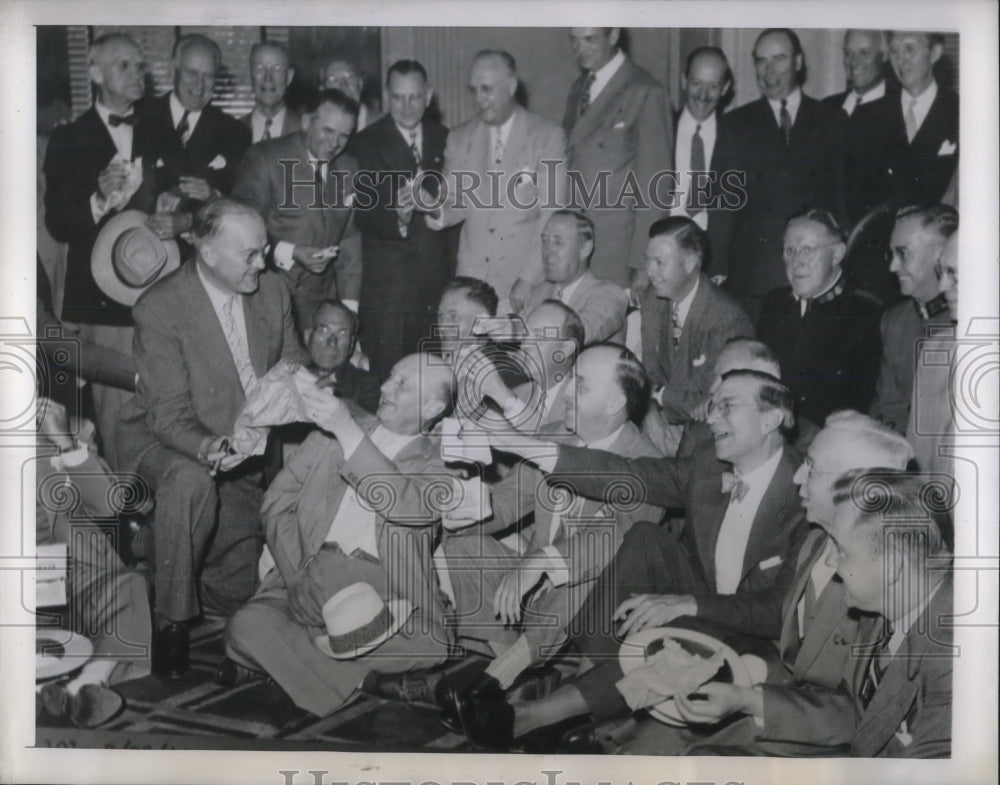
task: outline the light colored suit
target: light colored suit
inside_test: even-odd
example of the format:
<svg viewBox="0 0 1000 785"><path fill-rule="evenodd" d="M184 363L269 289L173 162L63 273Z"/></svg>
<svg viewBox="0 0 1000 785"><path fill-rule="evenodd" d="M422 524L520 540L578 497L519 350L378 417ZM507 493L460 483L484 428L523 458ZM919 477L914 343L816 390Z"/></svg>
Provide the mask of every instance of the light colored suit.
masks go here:
<svg viewBox="0 0 1000 785"><path fill-rule="evenodd" d="M563 500L558 499L559 475L546 475L524 462L517 469L491 488L493 519L483 531L477 530L464 536L449 536L442 542L454 591L460 636L511 642L522 633L527 637L534 661L542 661L556 652L566 639L568 625L589 593L593 583L621 545L624 535L637 520L660 520L662 509L643 503L618 511L610 504L572 495ZM554 555L546 552L547 547L556 550L567 569L566 582L530 596L520 630L503 627L494 617L492 599L503 578L523 560L517 552L484 533L488 529L502 529L517 523L533 512L535 517L525 558L550 563ZM659 457L659 453L632 422L627 422L608 450L624 457ZM579 438L567 436L572 442L580 444Z"/></svg>
<svg viewBox="0 0 1000 785"><path fill-rule="evenodd" d="M433 489L451 480L441 465L439 439L426 435L416 436L391 462L366 437L346 462L338 441L321 432L313 432L267 491L263 507L267 542L277 566L266 575L256 596L232 618L226 632L227 648L233 658L267 671L300 707L322 717L343 704L369 671L396 672L431 666L445 659L448 649L443 610L430 565L430 542L439 513L428 505L435 496ZM416 608L403 630L370 654L359 660L330 660L312 643L315 636L325 634L325 628L304 626L291 616L286 585L308 568L328 597L358 580L370 583L385 600L408 598ZM324 541L349 486L376 512L378 559L359 549L348 555ZM378 423L369 417L363 425L370 433Z"/></svg>
<svg viewBox="0 0 1000 785"><path fill-rule="evenodd" d="M283 136L300 131L302 126L300 113L286 106L281 127L272 130L271 138ZM251 129L251 134L253 131L253 111L238 119Z"/></svg>
<svg viewBox="0 0 1000 785"><path fill-rule="evenodd" d="M628 298L623 289L614 283L596 277L588 270L583 273L566 304L577 313L584 325L584 340L586 344L610 341L625 345L625 318L628 305ZM523 314L528 315L546 299L557 299L556 293L560 286L546 281L534 287L530 298Z"/></svg>
<svg viewBox="0 0 1000 785"><path fill-rule="evenodd" d="M479 278L491 284L504 301L519 278L532 282L541 282L541 231L552 212L564 204L565 134L557 125L517 106L499 167L493 164L490 146L490 126L475 117L450 131L445 148L444 169L448 198L443 209L443 217L446 227L463 221L459 245L457 274ZM510 187L517 201L532 207L522 210L511 203L507 188L513 176L522 172L537 174L537 186L526 182L529 175L523 175L524 185ZM468 189L472 174L480 179L475 189ZM499 171L499 188L495 187L496 177L490 178L487 171ZM455 177L457 172L467 172L471 175ZM459 193L464 182L466 190L464 196Z"/></svg>
<svg viewBox="0 0 1000 785"><path fill-rule="evenodd" d="M667 212L648 202L649 183L657 172L672 170L673 164L674 137L671 103L662 85L627 57L624 62L583 115L579 115L579 104L587 75L581 75L570 89L564 120L564 128L568 135L567 160L568 172L578 172L587 188L593 188L599 173L610 173L606 180L608 199L613 205L632 177L649 208L590 209L580 201L580 188L573 196L575 205L584 209L595 225L596 245L591 267L595 275L626 287L630 285L630 270L645 268L645 252L649 228L654 221L666 216ZM675 184L671 178L661 178L657 189L663 204L667 204Z"/></svg>

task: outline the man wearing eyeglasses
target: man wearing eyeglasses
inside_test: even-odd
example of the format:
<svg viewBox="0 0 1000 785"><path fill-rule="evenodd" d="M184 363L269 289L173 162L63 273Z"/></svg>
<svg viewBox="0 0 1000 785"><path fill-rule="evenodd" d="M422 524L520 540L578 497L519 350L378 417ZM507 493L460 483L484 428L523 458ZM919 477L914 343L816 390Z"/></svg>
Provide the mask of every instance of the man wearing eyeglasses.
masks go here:
<svg viewBox="0 0 1000 785"><path fill-rule="evenodd" d="M796 414L817 423L823 422L831 412L841 409L867 410L874 393L882 347L878 327L882 307L872 295L855 288L845 281L841 267L846 248L844 233L833 214L826 210L812 209L792 217L785 228L783 254L788 286L772 291L764 301L756 335L776 353L782 370L782 378L795 394Z"/></svg>
<svg viewBox="0 0 1000 785"><path fill-rule="evenodd" d="M281 42L265 41L255 44L251 49L249 61L251 84L254 97L254 109L240 120L251 129L252 143L296 132L302 127L300 114L285 104L285 94L295 75L295 69L291 67L288 49Z"/></svg>
<svg viewBox="0 0 1000 785"><path fill-rule="evenodd" d="M348 60L337 58L328 63L320 69L319 80L320 89L338 89L350 96L359 103L359 109L356 130L360 132L379 119L380 114L377 103L364 101L364 90L365 76L359 67Z"/></svg>
<svg viewBox="0 0 1000 785"><path fill-rule="evenodd" d="M136 394L122 411L119 429L127 470L136 471L155 490L155 612L158 631L154 643L155 668L168 675L180 675L189 667L187 623L205 611L228 616L251 596L256 587L256 566L261 552L261 459L250 460L230 448L228 437L249 392L280 358L304 363L309 360L295 333L287 290L275 274L264 272L267 236L263 220L251 205L223 197L206 203L195 216L191 229L196 258L149 289L134 306L135 329Z"/></svg>

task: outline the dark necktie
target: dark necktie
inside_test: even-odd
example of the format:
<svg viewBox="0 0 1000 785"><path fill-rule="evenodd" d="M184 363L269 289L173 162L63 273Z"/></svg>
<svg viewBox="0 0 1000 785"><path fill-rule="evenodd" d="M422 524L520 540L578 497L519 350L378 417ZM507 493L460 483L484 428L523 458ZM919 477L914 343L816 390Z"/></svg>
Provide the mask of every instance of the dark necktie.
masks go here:
<svg viewBox="0 0 1000 785"><path fill-rule="evenodd" d="M417 142L417 131L415 130L410 131L410 150L415 163L418 168L420 167L422 158Z"/></svg>
<svg viewBox="0 0 1000 785"><path fill-rule="evenodd" d="M263 134L262 136L262 140L266 140L271 138L271 129L273 118L268 117L265 121Z"/></svg>
<svg viewBox="0 0 1000 785"><path fill-rule="evenodd" d="M692 180L689 188L688 201L689 211L698 212L702 209L697 207L696 203L694 183L694 172L702 172L706 170L706 162L704 141L700 134L701 124L697 124L695 131L691 138L690 157L690 171L692 174Z"/></svg>
<svg viewBox="0 0 1000 785"><path fill-rule="evenodd" d="M878 687L891 660L892 656L888 649L888 645L893 633L892 625L886 620L880 637L874 645L873 651L859 694L863 708L867 709Z"/></svg>
<svg viewBox="0 0 1000 785"><path fill-rule="evenodd" d="M124 115L110 114L108 118L108 122L111 127L117 127L123 124L126 124L131 126L135 124L136 120L136 115L133 113L128 115Z"/></svg>
<svg viewBox="0 0 1000 785"><path fill-rule="evenodd" d="M190 126L188 121L189 115L189 111L185 110L179 123L176 129L178 134L181 138L183 144L186 145L190 135Z"/></svg>
<svg viewBox="0 0 1000 785"><path fill-rule="evenodd" d="M591 101L591 92L593 85L596 80L596 74L592 71L590 71L584 83L579 100L579 109L578 113L580 117L586 112L590 105Z"/></svg>
<svg viewBox="0 0 1000 785"><path fill-rule="evenodd" d="M780 127L786 148L789 145L792 126L792 121L790 113L787 107L787 99L782 99L780 109Z"/></svg>

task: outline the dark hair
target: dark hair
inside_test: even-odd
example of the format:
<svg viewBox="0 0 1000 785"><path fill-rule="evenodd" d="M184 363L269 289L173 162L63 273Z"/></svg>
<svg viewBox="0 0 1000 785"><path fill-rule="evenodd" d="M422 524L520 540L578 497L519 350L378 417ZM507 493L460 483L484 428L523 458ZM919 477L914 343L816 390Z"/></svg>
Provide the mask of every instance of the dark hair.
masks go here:
<svg viewBox="0 0 1000 785"><path fill-rule="evenodd" d="M316 320L321 310L325 308L337 308L348 314L351 324L351 328L352 334L357 334L359 323L358 315L340 300L332 298L326 298L318 303L313 309L310 316L310 324L314 330L316 326Z"/></svg>
<svg viewBox="0 0 1000 785"><path fill-rule="evenodd" d="M473 58L473 62L486 58L491 57L499 58L503 62L510 72L511 76L517 76L517 67L515 58L508 52L504 50L494 49L484 49L477 52Z"/></svg>
<svg viewBox="0 0 1000 785"><path fill-rule="evenodd" d="M833 500L836 505L850 504L856 512L851 532L863 536L873 559L880 557L888 546L901 556L933 557L953 553L954 539L951 511L957 499L954 480L946 475L900 471L895 469L878 468L850 470L837 479L833 486ZM894 530L895 536L889 536L888 527Z"/></svg>
<svg viewBox="0 0 1000 785"><path fill-rule="evenodd" d="M947 240L957 231L959 219L958 210L948 205L938 204L929 206L917 205L904 206L897 211L895 218L896 222L905 219L916 218L920 223L921 227L933 229L942 239Z"/></svg>
<svg viewBox="0 0 1000 785"><path fill-rule="evenodd" d="M641 424L649 404L651 389L651 385L646 370L641 362L631 350L617 344L607 343L598 345L606 345L620 350L616 366L616 380L626 399L626 412L629 420L637 424Z"/></svg>
<svg viewBox="0 0 1000 785"><path fill-rule="evenodd" d="M291 60L288 48L281 42L270 40L266 40L260 42L254 43L250 51L248 59L251 63L256 53L264 49L274 49L280 51L285 57L290 64Z"/></svg>
<svg viewBox="0 0 1000 785"><path fill-rule="evenodd" d="M748 360L755 361L775 367L779 372L773 376L780 380L780 362L777 356L771 348L763 342L752 338L740 337L731 337L723 344L722 352L731 347L738 347L740 351L745 353Z"/></svg>
<svg viewBox="0 0 1000 785"><path fill-rule="evenodd" d="M468 276L457 276L448 282L442 290L442 297L447 293L459 291L464 291L466 297L479 304L487 310L489 316L496 316L499 303L498 295L491 285L480 279Z"/></svg>
<svg viewBox="0 0 1000 785"><path fill-rule="evenodd" d="M177 63L182 59L185 53L190 49L197 46L204 47L208 49L212 52L217 70L222 63L222 52L217 42L207 36L197 33L193 33L182 36L176 41L172 50L172 59Z"/></svg>
<svg viewBox="0 0 1000 785"><path fill-rule="evenodd" d="M686 58L684 74L685 78L690 78L690 73L692 65L695 59L701 55L706 54L713 54L720 58L725 64L724 82L728 82L728 88L720 95L719 104L720 107L725 107L730 101L735 94L735 80L727 57L721 48L714 46L700 46L691 51Z"/></svg>
<svg viewBox="0 0 1000 785"><path fill-rule="evenodd" d="M324 88L309 91L302 103L302 109L305 113L314 114L324 103L330 103L352 116L357 117L359 110L359 103L338 88Z"/></svg>
<svg viewBox="0 0 1000 785"><path fill-rule="evenodd" d="M787 219L785 226L786 229L793 221L800 220L808 220L820 224L826 228L830 235L834 237L837 242L846 242L847 235L844 229L831 210L820 208L808 208L797 212Z"/></svg>
<svg viewBox="0 0 1000 785"><path fill-rule="evenodd" d="M906 32L911 32L925 36L929 47L939 45L943 47L945 44L945 35L939 32L923 31L898 31L890 30L885 32L886 41L890 43L894 36Z"/></svg>
<svg viewBox="0 0 1000 785"><path fill-rule="evenodd" d="M584 347L585 335L585 329L581 319L576 311L559 300L555 299L545 299L534 309L537 310L543 306L554 307L562 313L564 318L560 331L560 339L572 341L574 345L574 359Z"/></svg>
<svg viewBox="0 0 1000 785"><path fill-rule="evenodd" d="M388 87L392 75L397 74L404 76L414 74L419 74L426 83L429 79L425 68L419 61L412 59L401 59L393 63L388 69L386 79L386 86Z"/></svg>
<svg viewBox="0 0 1000 785"><path fill-rule="evenodd" d="M787 436L795 426L794 407L794 398L789 388L780 380L770 374L750 369L735 369L726 373L721 377L723 382L733 378L743 378L752 379L758 382L756 395L759 410L764 411L776 409L781 412L782 418L779 430L782 436Z"/></svg>
<svg viewBox="0 0 1000 785"><path fill-rule="evenodd" d="M198 209L193 218L191 229L192 237L196 240L203 240L217 237L221 230L221 221L227 214L247 214L254 215L263 220L255 206L244 200L234 197L216 197L208 200Z"/></svg>
<svg viewBox="0 0 1000 785"><path fill-rule="evenodd" d="M697 256L702 267L707 266L710 260L710 248L707 233L690 218L685 216L672 216L655 221L650 227L648 235L650 239L662 236L670 236L681 250L692 253Z"/></svg>
<svg viewBox="0 0 1000 785"><path fill-rule="evenodd" d="M755 56L757 47L762 39L768 35L773 34L781 34L786 36L791 42L793 59L796 55L801 56L802 66L796 71L797 83L800 85L805 82L806 74L806 63L803 49L799 38L793 29L786 28L767 28L760 33L756 39L752 50Z"/></svg>

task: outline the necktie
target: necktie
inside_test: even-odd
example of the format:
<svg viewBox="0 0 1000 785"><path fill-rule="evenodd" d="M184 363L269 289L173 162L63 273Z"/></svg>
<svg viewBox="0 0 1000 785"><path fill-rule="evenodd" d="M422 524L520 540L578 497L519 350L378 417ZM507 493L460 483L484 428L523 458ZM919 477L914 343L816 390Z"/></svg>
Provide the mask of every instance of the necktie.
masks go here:
<svg viewBox="0 0 1000 785"><path fill-rule="evenodd" d="M856 92L853 91L848 94L843 107L848 116L851 116L856 107L860 104L860 98Z"/></svg>
<svg viewBox="0 0 1000 785"><path fill-rule="evenodd" d="M268 117L265 121L263 134L262 136L262 140L266 140L271 138L271 129L273 118Z"/></svg>
<svg viewBox="0 0 1000 785"><path fill-rule="evenodd" d="M182 143L186 146L190 138L191 130L189 123L189 111L185 110L179 123L176 129L178 134L182 138Z"/></svg>
<svg viewBox="0 0 1000 785"><path fill-rule="evenodd" d="M591 92L593 85L596 80L596 74L592 71L590 71L584 83L580 96L578 110L578 116L583 116L591 104Z"/></svg>
<svg viewBox="0 0 1000 785"><path fill-rule="evenodd" d="M679 318L677 303L671 303L671 326L672 330L671 334L672 338L672 342L674 350L678 350L683 327Z"/></svg>
<svg viewBox="0 0 1000 785"><path fill-rule="evenodd" d="M225 336L231 350L241 383L246 394L257 384L257 377L252 365L247 344L245 338L237 328L235 316L233 311L238 295L233 295L223 304L222 313L222 324Z"/></svg>
<svg viewBox="0 0 1000 785"><path fill-rule="evenodd" d="M782 99L780 109L780 127L786 147L789 145L792 125L791 116L787 107L787 99Z"/></svg>
<svg viewBox="0 0 1000 785"><path fill-rule="evenodd" d="M690 157L690 169L691 173L698 172L702 172L706 170L706 162L704 141L700 134L701 124L697 124L695 131L691 138ZM689 188L688 201L688 207L695 212L700 212L700 208L696 207L696 202L693 184L693 173L692 175L692 181Z"/></svg>
<svg viewBox="0 0 1000 785"><path fill-rule="evenodd" d="M421 164L422 158L420 150L417 144L417 131L413 129L410 133L410 150L416 165L419 168Z"/></svg>
<svg viewBox="0 0 1000 785"><path fill-rule="evenodd" d="M499 127L494 127L493 130L494 135L493 152L493 161L494 165L500 165L502 162L504 145L500 129Z"/></svg>
<svg viewBox="0 0 1000 785"><path fill-rule="evenodd" d="M799 300L800 310L800 316L803 317L808 313L810 305L810 300L807 298L802 298Z"/></svg>
<svg viewBox="0 0 1000 785"><path fill-rule="evenodd" d="M554 291L555 298L561 302L565 303L564 297L565 289L564 287L559 287Z"/></svg>
<svg viewBox="0 0 1000 785"><path fill-rule="evenodd" d="M110 114L108 118L108 122L111 127L117 127L122 124L126 124L131 126L135 124L136 120L136 116L133 112L132 114L124 115Z"/></svg>
<svg viewBox="0 0 1000 785"><path fill-rule="evenodd" d="M904 119L908 141L911 143L917 131L917 123L915 115L915 99L910 99Z"/></svg>
<svg viewBox="0 0 1000 785"><path fill-rule="evenodd" d="M882 634L876 643L859 693L859 697L864 708L867 709L884 675L892 656L888 649L888 644L893 632L891 624L886 620Z"/></svg>
<svg viewBox="0 0 1000 785"><path fill-rule="evenodd" d="M731 502L734 501L738 502L743 500L749 490L749 485L733 472L723 472L721 480L721 485L722 493L731 495Z"/></svg>

